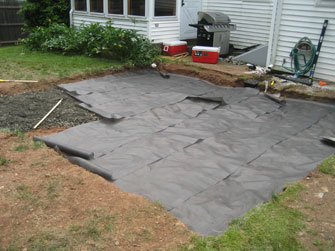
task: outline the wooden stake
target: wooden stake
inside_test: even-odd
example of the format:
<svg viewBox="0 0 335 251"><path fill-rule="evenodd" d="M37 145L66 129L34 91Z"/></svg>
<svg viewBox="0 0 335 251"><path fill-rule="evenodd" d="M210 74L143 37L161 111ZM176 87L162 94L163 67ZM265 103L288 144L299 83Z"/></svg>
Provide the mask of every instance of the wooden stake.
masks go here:
<svg viewBox="0 0 335 251"><path fill-rule="evenodd" d="M63 100L62 98L61 100L59 100L57 104L41 119L33 128L34 129L35 129L49 116L60 104Z"/></svg>
<svg viewBox="0 0 335 251"><path fill-rule="evenodd" d="M4 80L0 79L0 82L11 82L26 83L36 83L39 81L31 80Z"/></svg>

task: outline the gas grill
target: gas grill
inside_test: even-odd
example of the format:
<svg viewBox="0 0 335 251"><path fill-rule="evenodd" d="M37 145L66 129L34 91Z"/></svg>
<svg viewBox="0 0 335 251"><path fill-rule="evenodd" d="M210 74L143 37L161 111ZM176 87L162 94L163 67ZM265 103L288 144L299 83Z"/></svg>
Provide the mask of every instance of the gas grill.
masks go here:
<svg viewBox="0 0 335 251"><path fill-rule="evenodd" d="M198 12L198 24L190 24L190 26L197 28L197 45L202 46L221 47L220 54L224 55L229 54L229 47L230 31L236 30L236 25L230 23L231 21L229 17L225 14L220 12Z"/></svg>

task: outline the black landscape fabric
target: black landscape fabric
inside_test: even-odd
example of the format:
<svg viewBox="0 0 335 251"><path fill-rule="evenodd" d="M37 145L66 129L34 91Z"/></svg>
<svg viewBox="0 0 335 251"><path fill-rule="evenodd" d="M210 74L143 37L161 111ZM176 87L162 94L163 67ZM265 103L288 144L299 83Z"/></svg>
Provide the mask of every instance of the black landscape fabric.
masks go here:
<svg viewBox="0 0 335 251"><path fill-rule="evenodd" d="M155 71L143 71L135 73L126 73L69 84L60 85L72 96L82 102L80 106L100 114L104 119L80 125L56 134L44 137L45 140L95 154L93 159L86 159L75 156L69 156L70 160L112 181L125 191L142 195L153 201L159 201L166 208L194 231L206 235L215 235L225 230L232 219L239 217L257 204L268 200L273 192L279 192L285 184L303 177L322 160L334 152L334 148L320 141L321 136L335 136L335 106L304 101L288 100L284 106L269 99L257 90L248 88L230 88L218 87L198 79L176 75L172 75L168 80L163 78Z"/></svg>

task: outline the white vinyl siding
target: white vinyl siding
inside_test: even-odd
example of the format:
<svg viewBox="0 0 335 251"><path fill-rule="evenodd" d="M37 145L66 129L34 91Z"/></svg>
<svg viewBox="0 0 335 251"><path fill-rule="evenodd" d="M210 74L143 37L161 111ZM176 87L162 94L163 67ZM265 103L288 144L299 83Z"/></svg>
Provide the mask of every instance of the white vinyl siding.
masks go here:
<svg viewBox="0 0 335 251"><path fill-rule="evenodd" d="M78 12L74 12L73 15L73 23L74 27L78 27L81 25L88 25L92 23L99 23L103 24L110 20L112 20L114 28L115 27L136 30L138 33L143 35L148 36L148 22L146 19L142 19L136 18L136 22L134 24L130 19L123 17L113 17L110 19L111 17L106 17L105 15L93 14Z"/></svg>
<svg viewBox="0 0 335 251"><path fill-rule="evenodd" d="M112 21L114 27L136 30L138 33L143 35L147 37L155 43L158 43L166 41L175 41L180 39L180 32L179 9L178 5L176 7L176 16L166 17L154 17L154 0L146 0L146 10L147 16L143 17L122 15L118 15L108 14L108 0L104 0L104 13L92 13L84 11L74 11L72 17L72 22L75 28L81 25L88 25L92 23L99 23L103 24L110 20ZM177 4L179 5L179 0L177 0ZM124 7L125 12L126 14L126 7ZM133 19L136 22L132 22ZM74 2L72 0L72 5Z"/></svg>
<svg viewBox="0 0 335 251"><path fill-rule="evenodd" d="M328 19L329 21L318 62L316 68L315 77L328 80L335 81L335 8L316 6L316 0L284 0L280 22L278 41L278 46L276 52L275 65L280 66L282 65L283 58L289 59L289 54L292 48L299 39L306 36L310 38L315 46L317 47L324 20Z"/></svg>
<svg viewBox="0 0 335 251"><path fill-rule="evenodd" d="M230 33L230 43L234 45L235 48L243 48L258 44L267 44L269 39L271 20L272 9L273 1L271 0L226 0L207 0L203 2L203 7L204 11L217 11L222 12L230 17L232 23L237 24L237 30Z"/></svg>
<svg viewBox="0 0 335 251"><path fill-rule="evenodd" d="M151 33L150 37L153 42L155 43L166 42L175 41L179 40L180 34L180 23L178 20L174 21L157 21L153 20L150 24L151 28Z"/></svg>

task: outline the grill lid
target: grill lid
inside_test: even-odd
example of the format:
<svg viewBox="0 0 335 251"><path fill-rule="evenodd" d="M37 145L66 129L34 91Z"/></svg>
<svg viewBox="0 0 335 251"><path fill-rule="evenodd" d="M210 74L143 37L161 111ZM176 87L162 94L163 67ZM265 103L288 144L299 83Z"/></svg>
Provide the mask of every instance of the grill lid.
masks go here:
<svg viewBox="0 0 335 251"><path fill-rule="evenodd" d="M205 12L199 11L198 14L198 22L202 23L213 24L229 24L231 21L228 15L225 14L221 12Z"/></svg>

